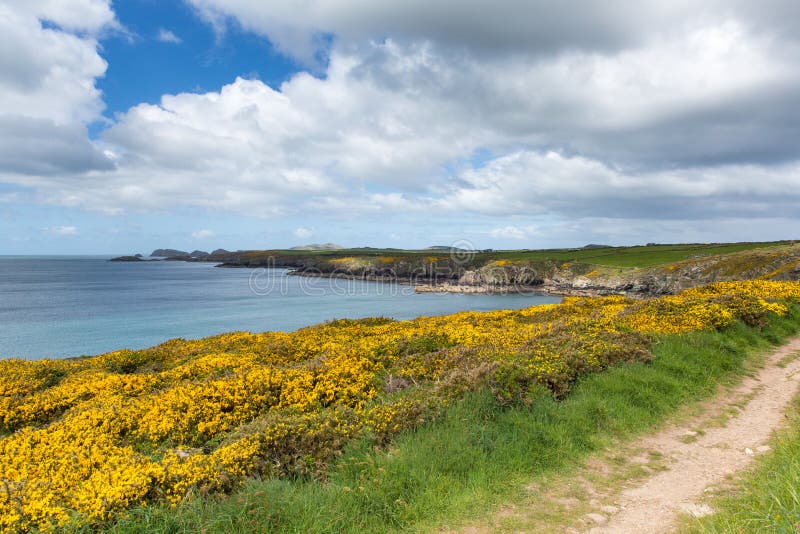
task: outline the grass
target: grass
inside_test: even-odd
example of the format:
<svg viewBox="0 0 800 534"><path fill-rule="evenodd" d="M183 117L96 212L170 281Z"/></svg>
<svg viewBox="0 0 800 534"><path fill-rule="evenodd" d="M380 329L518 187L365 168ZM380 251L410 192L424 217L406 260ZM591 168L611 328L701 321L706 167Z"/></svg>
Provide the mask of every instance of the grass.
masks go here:
<svg viewBox="0 0 800 534"><path fill-rule="evenodd" d="M550 259L569 262L577 262L603 266L636 268L653 267L685 260L698 255L707 256L774 247L787 244L787 242L755 242L751 243L657 245L625 247L612 247L597 249L573 249L530 251L497 252L491 254L499 259L538 260L545 260Z"/></svg>
<svg viewBox="0 0 800 534"><path fill-rule="evenodd" d="M641 268L661 266L699 256L707 256L766 248L772 248L793 243L792 241L779 241L775 242L758 242L687 244L671 244L640 246L594 248L497 251L475 253L470 263L479 266L495 260L530 261L534 262L549 261L568 262L618 268ZM244 253L231 253L226 256L234 257L242 255L251 258L257 263L273 256L276 264L292 266L307 264L310 260L329 261L333 259L348 257L390 256L398 262L412 262L422 256L449 258L450 252L440 250L411 250L354 248L349 249L317 251L272 250L268 251L251 251Z"/></svg>
<svg viewBox="0 0 800 534"><path fill-rule="evenodd" d="M773 450L758 458L754 467L730 489L720 495L710 504L718 512L700 519L686 519L685 531L692 533L793 533L800 530L800 395L792 405L787 426L773 441Z"/></svg>
<svg viewBox="0 0 800 534"><path fill-rule="evenodd" d="M557 402L542 391L528 404L501 409L487 393L475 393L449 406L441 420L398 437L388 449L377 450L364 444L350 448L333 469L328 480L253 480L237 493L222 499L196 498L173 509L165 506L136 508L109 530L113 532L229 532L387 532L435 530L445 524L454 526L487 516L502 503L523 501L527 484L576 468L587 455L600 450L617 440L650 430L688 403L714 395L720 384L736 382L760 351L796 332L800 323L800 308L795 306L788 317L772 319L768 327L760 331L738 324L721 332L705 332L660 338L654 348L654 360L648 364L624 364L579 380L564 401ZM800 464L795 460L795 475L800 477Z"/></svg>

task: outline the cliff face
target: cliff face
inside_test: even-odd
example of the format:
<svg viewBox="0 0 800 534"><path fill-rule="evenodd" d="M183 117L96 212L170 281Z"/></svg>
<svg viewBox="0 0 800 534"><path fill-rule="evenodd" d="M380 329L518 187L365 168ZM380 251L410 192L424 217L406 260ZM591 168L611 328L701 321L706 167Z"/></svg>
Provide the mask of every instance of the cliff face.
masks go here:
<svg viewBox="0 0 800 534"><path fill-rule="evenodd" d="M628 294L657 295L674 293L684 289L721 281L750 280L800 280L800 245L761 249L727 254L698 257L653 268L621 270L616 271L597 269L588 273L574 274L567 269L558 271L544 283L553 290L568 293Z"/></svg>
<svg viewBox="0 0 800 534"><path fill-rule="evenodd" d="M644 268L618 268L574 262L560 263L552 260L532 261L491 261L482 265L462 265L446 259L427 266L405 262L377 268L373 262L365 260L342 262L314 270L320 275L325 273L373 279L391 275L417 285L417 291L438 292L520 292L535 291L571 295L600 295L615 294L638 295L659 295L675 293L683 289L720 281L763 279L768 280L800 280L800 245L760 249L728 254L703 256L656 267ZM304 274L308 269L300 268L297 274Z"/></svg>

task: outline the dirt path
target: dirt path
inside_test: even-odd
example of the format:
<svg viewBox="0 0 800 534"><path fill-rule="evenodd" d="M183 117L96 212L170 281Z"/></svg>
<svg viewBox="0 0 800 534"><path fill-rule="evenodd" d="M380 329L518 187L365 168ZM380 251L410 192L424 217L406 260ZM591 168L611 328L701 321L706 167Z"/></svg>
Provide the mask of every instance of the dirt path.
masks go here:
<svg viewBox="0 0 800 534"><path fill-rule="evenodd" d="M800 382L800 359L787 360L800 350L800 337L774 350L756 376L746 379L731 392L704 407L702 415L693 419L688 425L672 426L656 434L639 440L638 447L648 451L656 451L665 459L664 470L652 475L625 489L615 499L615 504L588 514L585 519L597 525L584 531L592 534L609 533L656 533L669 532L675 528L682 513L700 516L713 512L702 500L705 491L726 483L726 478L747 466L755 455L770 448L765 444L784 419L787 407L797 393Z"/></svg>
<svg viewBox="0 0 800 534"><path fill-rule="evenodd" d="M684 514L703 516L713 511L703 500L709 493L730 486L730 477L748 466L755 456L770 449L767 445L774 431L781 426L788 406L800 389L800 338L796 338L776 349L764 359L764 365L735 387L726 390L713 399L691 407L691 411L657 433L606 450L591 457L579 471L549 477L528 487L528 495L520 504L505 506L486 523L460 528L457 532L472 534L503 532L553 532L601 534L610 533L667 533L677 529Z"/></svg>

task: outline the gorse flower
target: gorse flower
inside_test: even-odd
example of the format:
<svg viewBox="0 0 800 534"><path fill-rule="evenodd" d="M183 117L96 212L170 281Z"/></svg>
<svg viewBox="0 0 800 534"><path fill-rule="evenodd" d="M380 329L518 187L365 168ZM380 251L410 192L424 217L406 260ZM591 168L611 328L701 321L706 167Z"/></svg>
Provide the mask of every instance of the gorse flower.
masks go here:
<svg viewBox="0 0 800 534"><path fill-rule="evenodd" d="M523 401L540 384L560 396L578 376L624 361L647 361L653 336L723 328L738 320L756 326L770 314L787 314L789 302L800 302L800 283L751 281L714 284L655 299L637 300L616 296L597 298L566 298L562 304L507 311L472 312L402 321L384 319L340 320L291 332L235 332L199 340L175 340L141 351L122 350L90 358L67 360L0 360L0 479L0 531L58 530L68 524L100 524L132 506L161 501L177 503L194 495L231 490L246 476L325 476L325 468L352 439L369 439L382 444L399 432L431 419L451 400L477 388L490 388L500 403Z"/></svg>

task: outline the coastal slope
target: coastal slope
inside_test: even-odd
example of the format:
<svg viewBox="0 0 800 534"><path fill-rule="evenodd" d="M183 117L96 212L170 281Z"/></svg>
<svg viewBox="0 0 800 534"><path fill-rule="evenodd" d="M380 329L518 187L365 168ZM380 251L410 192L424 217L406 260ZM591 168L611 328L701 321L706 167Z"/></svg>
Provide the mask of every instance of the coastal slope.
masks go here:
<svg viewBox="0 0 800 534"><path fill-rule="evenodd" d="M684 289L721 281L746 280L800 280L800 243L793 241L763 243L655 245L633 247L610 247L532 251L470 251L461 249L409 251L366 249L306 252L273 250L212 254L201 260L218 262L223 267L288 267L294 275L322 277L351 278L412 284L421 292L458 292L462 293L501 292L541 292L564 295L600 295L619 294L633 296L672 294Z"/></svg>

